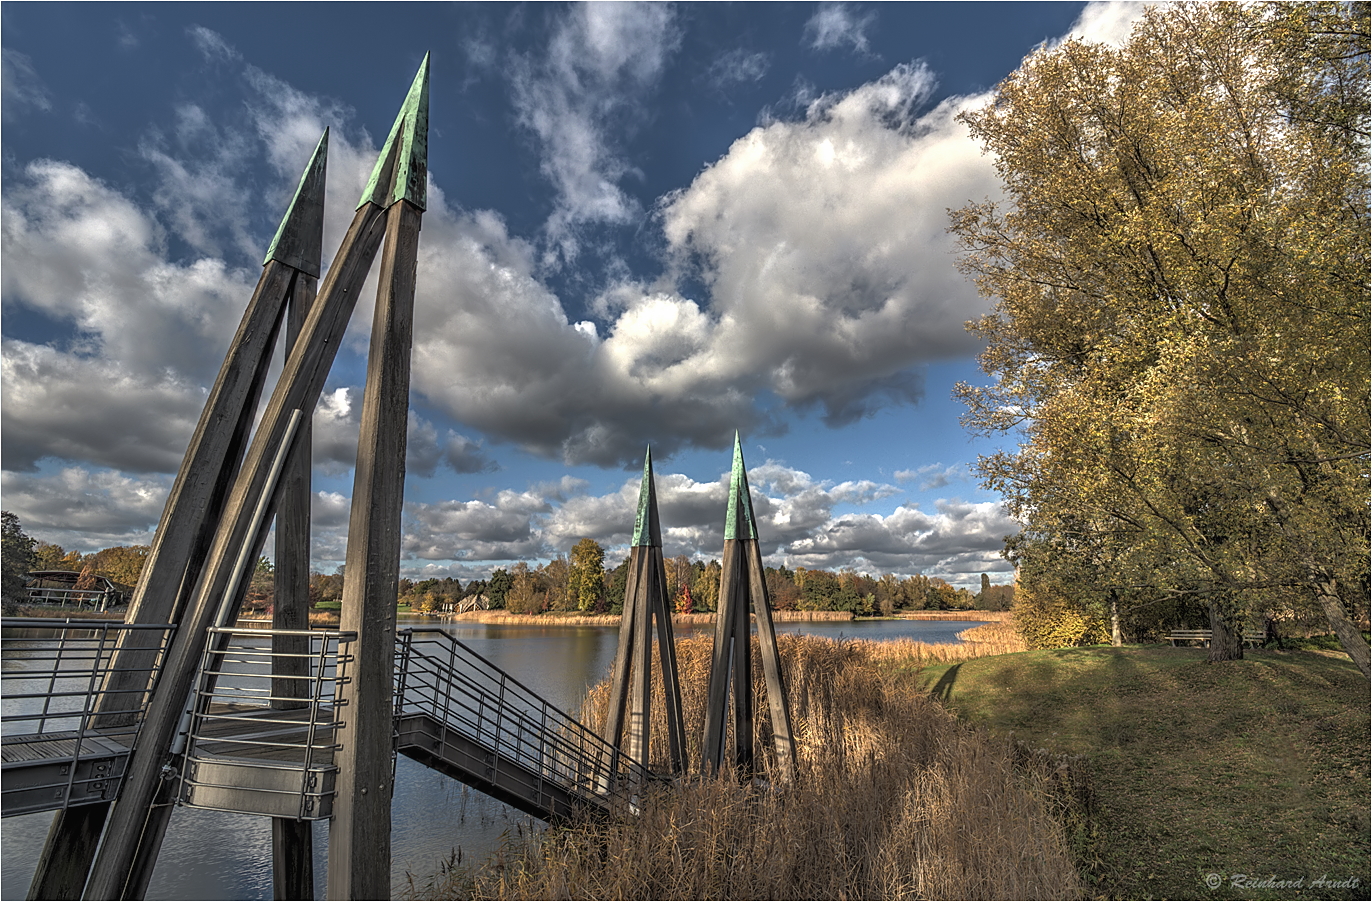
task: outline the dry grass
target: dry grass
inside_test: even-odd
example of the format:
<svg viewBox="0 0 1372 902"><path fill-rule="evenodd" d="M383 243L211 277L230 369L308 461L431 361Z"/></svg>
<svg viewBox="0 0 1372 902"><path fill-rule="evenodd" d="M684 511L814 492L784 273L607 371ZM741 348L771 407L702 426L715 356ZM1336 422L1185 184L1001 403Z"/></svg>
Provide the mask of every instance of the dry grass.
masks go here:
<svg viewBox="0 0 1372 902"><path fill-rule="evenodd" d="M930 655L940 646L849 641L782 635L778 639L790 695L800 760L799 777L793 785L771 786L763 780L742 784L731 777L691 778L661 788L645 799L641 814L516 838L482 870L450 870L432 891L435 897L644 899L1073 898L1083 893L1057 821L1049 814L1051 771L1026 760L1011 746L964 727L886 661L902 654ZM698 765L711 639L704 637L678 642L691 764ZM770 732L764 701L755 740L765 774L771 763ZM609 687L602 683L586 701L585 722L594 725L602 721ZM665 756L666 743L660 703L655 705L653 758ZM756 697L764 699L759 665Z"/></svg>

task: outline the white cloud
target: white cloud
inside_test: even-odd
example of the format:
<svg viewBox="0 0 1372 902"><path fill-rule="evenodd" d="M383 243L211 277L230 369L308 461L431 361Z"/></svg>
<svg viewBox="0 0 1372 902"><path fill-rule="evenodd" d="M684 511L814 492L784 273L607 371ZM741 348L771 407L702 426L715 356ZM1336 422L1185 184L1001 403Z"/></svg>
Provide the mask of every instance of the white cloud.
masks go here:
<svg viewBox="0 0 1372 902"><path fill-rule="evenodd" d="M876 14L872 12L858 14L850 4L838 2L821 3L818 10L806 23L804 33L810 47L820 50L830 50L848 46L856 53L867 54L869 47L866 32L876 22Z"/></svg>
<svg viewBox="0 0 1372 902"><path fill-rule="evenodd" d="M27 533L42 541L51 542L86 553L115 545L148 544L160 517L171 482L169 477L135 478L115 471L77 467L68 467L50 475L4 472L0 477L6 509L18 516Z"/></svg>
<svg viewBox="0 0 1372 902"><path fill-rule="evenodd" d="M763 52L750 52L743 48L737 48L720 55L712 61L706 72L706 80L718 89L726 89L736 84L760 81L770 67L770 55Z"/></svg>
<svg viewBox="0 0 1372 902"><path fill-rule="evenodd" d="M1126 43L1134 25L1151 3L1137 2L1105 2L1095 0L1086 4L1067 36L1118 47Z"/></svg>
<svg viewBox="0 0 1372 902"><path fill-rule="evenodd" d="M186 30L192 42L208 62L235 62L241 60L241 54L224 40L218 33L206 27L197 25Z"/></svg>
<svg viewBox="0 0 1372 902"><path fill-rule="evenodd" d="M692 254L712 292L713 337L708 355L690 361L690 368L733 382L753 377L793 406L819 404L831 425L846 423L890 402L911 402L922 394L915 367L923 362L970 353L975 347L963 324L985 310L985 302L952 265L954 243L946 233L946 210L999 192L996 175L955 115L985 98L953 98L921 116L915 113L932 88L934 78L923 66L902 64L878 80L846 94L825 95L811 104L803 122L775 122L752 130L686 188L666 199L662 211L665 234L680 259Z"/></svg>
<svg viewBox="0 0 1372 902"><path fill-rule="evenodd" d="M580 227L591 223L625 224L641 216L641 205L619 185L637 172L618 146L644 114L643 97L656 83L666 61L681 41L673 9L664 3L592 3L575 5L557 25L544 56L519 58L511 71L518 120L536 136L541 149L540 169L556 190L556 204L545 229L556 253L546 261L571 260L580 253Z"/></svg>
<svg viewBox="0 0 1372 902"><path fill-rule="evenodd" d="M971 584L981 572L1002 572L1010 567L1000 556L1004 537L1019 528L996 502L937 501L932 514L908 504L897 507L890 515L834 512L838 506L866 507L899 493L897 487L866 481L834 483L816 480L806 472L770 461L751 469L749 475L760 540L768 564L833 569L850 566L869 572L924 573ZM641 477L629 476L618 489L602 495L586 494L584 483L535 487L524 493L502 492L493 503L479 500L407 505L405 549L411 559L460 562L473 574L511 560L543 558L568 551L580 539L591 537L607 548L607 564L612 566L626 555L635 515ZM665 554L717 559L722 547L729 474L705 482L677 473L657 473L656 485Z"/></svg>
<svg viewBox="0 0 1372 902"><path fill-rule="evenodd" d="M25 54L4 47L0 52L0 95L3 99L3 116L5 121L11 121L22 109L31 108L46 111L51 110L51 100L49 92L34 68L31 59Z"/></svg>
<svg viewBox="0 0 1372 902"><path fill-rule="evenodd" d="M945 466L940 463L933 463L911 470L902 470L894 473L894 478L900 483L916 483L922 492L944 487L954 481L964 480L969 476L965 465L957 464Z"/></svg>

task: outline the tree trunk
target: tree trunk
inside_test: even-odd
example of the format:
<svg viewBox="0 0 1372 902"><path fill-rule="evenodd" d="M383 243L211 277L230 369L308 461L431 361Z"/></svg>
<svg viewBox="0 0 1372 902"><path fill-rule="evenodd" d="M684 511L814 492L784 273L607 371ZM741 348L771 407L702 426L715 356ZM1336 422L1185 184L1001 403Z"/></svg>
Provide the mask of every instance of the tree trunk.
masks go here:
<svg viewBox="0 0 1372 902"><path fill-rule="evenodd" d="M1121 647L1123 644L1123 638L1120 626L1120 621L1118 605L1118 593L1111 590L1110 597L1111 641L1112 647Z"/></svg>
<svg viewBox="0 0 1372 902"><path fill-rule="evenodd" d="M1339 593L1336 578L1327 572L1320 572L1319 568L1311 567L1312 584L1317 598L1330 625L1344 649L1366 678L1372 679L1369 661L1369 644L1363 637L1361 632L1348 616Z"/></svg>
<svg viewBox="0 0 1372 902"><path fill-rule="evenodd" d="M1212 634L1208 659L1212 663L1217 662L1241 660L1243 656L1242 624L1233 614L1228 605L1222 602L1212 600L1209 604L1209 610Z"/></svg>

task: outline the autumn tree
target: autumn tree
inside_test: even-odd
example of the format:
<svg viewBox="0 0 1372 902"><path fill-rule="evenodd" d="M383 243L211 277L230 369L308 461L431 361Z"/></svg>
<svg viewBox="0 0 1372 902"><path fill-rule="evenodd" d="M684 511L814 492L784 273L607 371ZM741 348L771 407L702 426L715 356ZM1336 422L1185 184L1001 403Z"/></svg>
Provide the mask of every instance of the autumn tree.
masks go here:
<svg viewBox="0 0 1372 902"><path fill-rule="evenodd" d="M26 599L25 586L28 572L33 569L35 541L24 532L18 517L7 510L0 513L0 569L2 576L3 605L7 613Z"/></svg>
<svg viewBox="0 0 1372 902"><path fill-rule="evenodd" d="M571 570L568 558L564 555L557 555L537 570L539 584L545 595L546 610L569 611L578 610L579 598L569 591L570 585Z"/></svg>
<svg viewBox="0 0 1372 902"><path fill-rule="evenodd" d="M1005 203L975 204L952 214L966 266L996 307L972 328L988 342L981 362L993 385L961 388L970 427L986 432L1019 432L1018 449L981 460L981 473L1025 525L1026 547L1065 555L1104 587L1192 594L1205 603L1214 635L1212 659L1242 657L1242 623L1274 599L1298 594L1321 609L1352 659L1368 674L1368 647L1347 613L1366 605L1369 427L1368 4L1165 4L1148 9L1120 49L1076 40L1039 50L1000 86L991 105L963 117L990 154L1005 186ZM1040 592L1020 576L1025 599Z"/></svg>
<svg viewBox="0 0 1372 902"><path fill-rule="evenodd" d="M38 570L64 570L78 572L83 568L83 555L77 550L68 551L58 544L45 542L38 542L34 549L35 557L33 569Z"/></svg>
<svg viewBox="0 0 1372 902"><path fill-rule="evenodd" d="M574 598L576 608L583 612L594 610L603 598L605 589L604 550L601 545L592 538L583 538L572 548L568 582L568 594Z"/></svg>
<svg viewBox="0 0 1372 902"><path fill-rule="evenodd" d="M136 546L114 546L100 550L86 557L84 561L85 566L93 573L107 578L114 582L129 586L136 586L150 549L146 544Z"/></svg>
<svg viewBox="0 0 1372 902"><path fill-rule="evenodd" d="M716 560L711 560L697 574L693 587L693 597L697 611L715 611L718 607L722 569L720 563Z"/></svg>
<svg viewBox="0 0 1372 902"><path fill-rule="evenodd" d="M541 591L536 574L523 562L518 562L510 572L510 587L505 596L505 607L514 614L536 614L542 612L545 593Z"/></svg>

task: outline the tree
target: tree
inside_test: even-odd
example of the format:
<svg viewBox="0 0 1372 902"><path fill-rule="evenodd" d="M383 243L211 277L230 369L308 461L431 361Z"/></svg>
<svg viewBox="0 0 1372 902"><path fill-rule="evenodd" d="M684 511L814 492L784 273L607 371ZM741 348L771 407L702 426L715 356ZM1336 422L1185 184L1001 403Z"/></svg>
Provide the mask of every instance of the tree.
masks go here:
<svg viewBox="0 0 1372 902"><path fill-rule="evenodd" d="M568 595L573 595L577 609L583 612L594 610L601 602L605 591L604 551L598 542L590 538L583 538L572 548L568 586Z"/></svg>
<svg viewBox="0 0 1372 902"><path fill-rule="evenodd" d="M504 568L495 570L487 584L487 591L490 607L494 609L506 608L507 604L507 594L513 585L511 575Z"/></svg>
<svg viewBox="0 0 1372 902"><path fill-rule="evenodd" d="M625 600L629 563L629 559L627 556L617 567L610 571L607 577L606 602L608 611L613 614L622 614Z"/></svg>
<svg viewBox="0 0 1372 902"><path fill-rule="evenodd" d="M703 612L717 610L719 597L722 568L719 562L712 559L697 576L693 589L693 594L696 609Z"/></svg>
<svg viewBox="0 0 1372 902"><path fill-rule="evenodd" d="M0 585L3 595L3 605L7 613L26 600L25 587L28 572L33 569L35 541L24 532L17 516L8 511L2 511L0 515L0 569L3 581Z"/></svg>
<svg viewBox="0 0 1372 902"><path fill-rule="evenodd" d="M117 583L135 587L141 575L141 571L150 549L146 544L138 546L114 546L100 550L87 557L84 562L86 568Z"/></svg>
<svg viewBox="0 0 1372 902"><path fill-rule="evenodd" d="M1008 198L1004 207L978 203L952 214L965 253L963 264L997 305L972 328L988 342L981 363L994 385L960 388L970 426L983 432L1020 431L1019 450L982 459L981 474L1025 525L1025 546L1066 556L1075 570L1108 590L1192 595L1205 601L1213 631L1211 659L1242 657L1242 623L1293 590L1320 608L1363 674L1369 673L1368 647L1346 612L1366 605L1369 358L1368 4L1168 4L1149 9L1120 49L1075 40L1036 52L998 88L992 105L963 117L994 158ZM1033 599L1052 589L1020 577L1024 596Z"/></svg>
<svg viewBox="0 0 1372 902"><path fill-rule="evenodd" d="M540 587L537 574L531 571L526 562L519 562L513 568L510 575L511 586L505 596L505 605L512 613L523 614L534 614L541 613L546 593Z"/></svg>
<svg viewBox="0 0 1372 902"><path fill-rule="evenodd" d="M35 558L33 564L33 570L63 570L79 572L83 565L83 557L76 549L68 552L61 546L54 543L38 542L34 549Z"/></svg>

